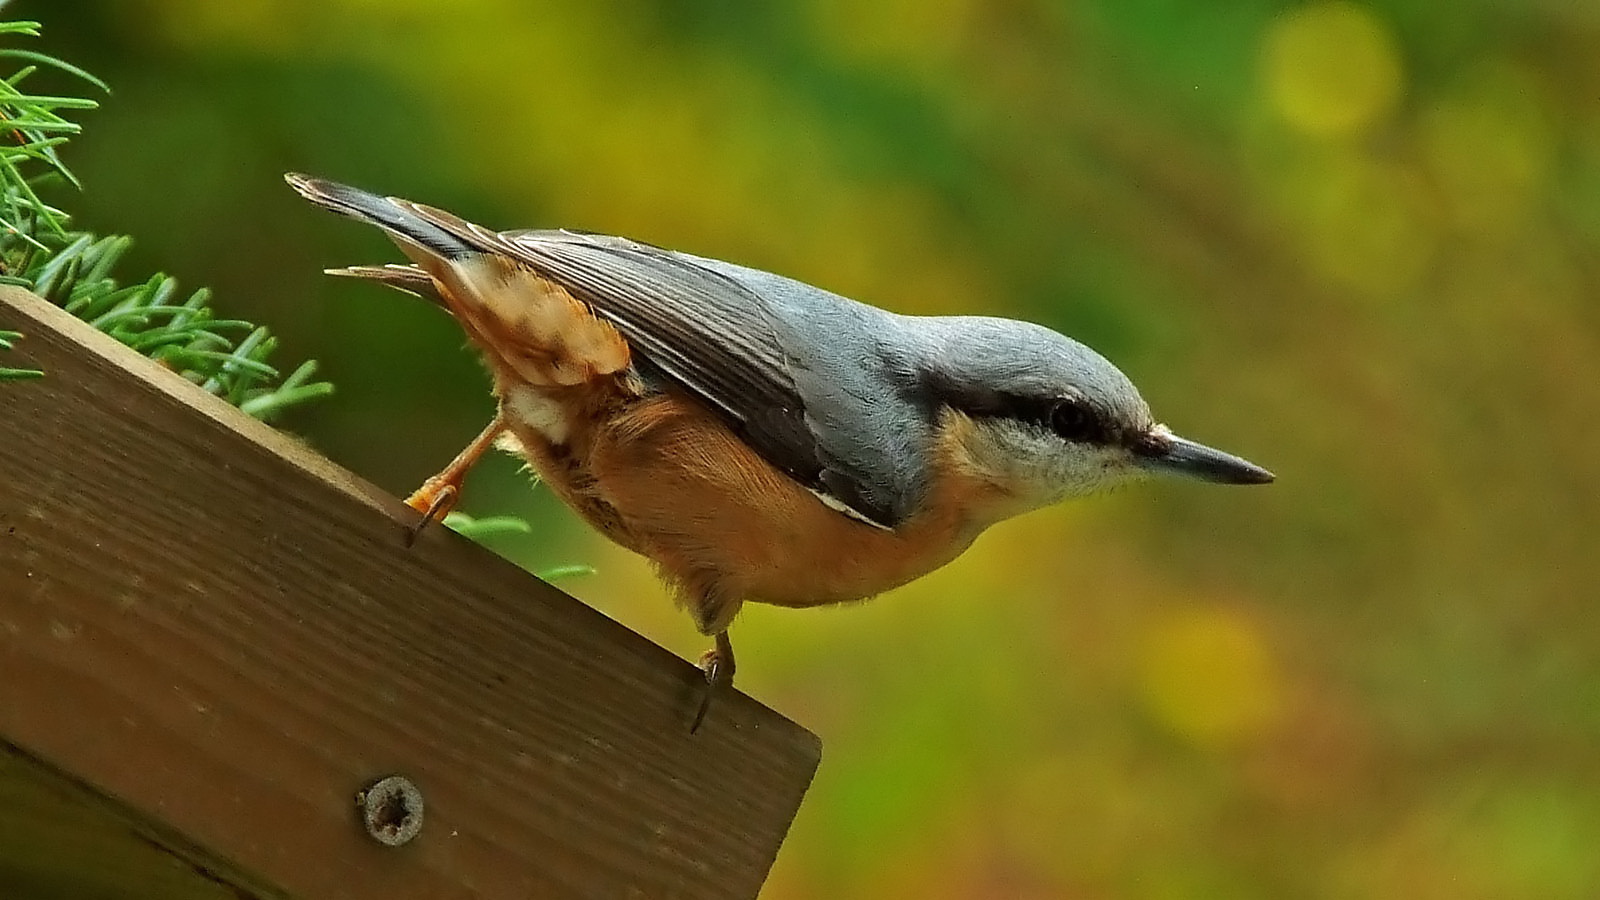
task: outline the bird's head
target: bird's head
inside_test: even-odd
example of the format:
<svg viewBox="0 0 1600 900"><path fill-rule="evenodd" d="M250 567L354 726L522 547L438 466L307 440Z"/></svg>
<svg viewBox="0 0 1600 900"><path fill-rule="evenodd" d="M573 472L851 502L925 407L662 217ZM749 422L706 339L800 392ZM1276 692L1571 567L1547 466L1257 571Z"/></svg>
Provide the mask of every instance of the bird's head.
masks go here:
<svg viewBox="0 0 1600 900"><path fill-rule="evenodd" d="M964 465L1011 496L1017 512L1100 491L1149 474L1167 474L1226 484L1261 484L1274 480L1270 472L1246 460L1181 437L1156 421L1135 386L1118 368L1092 349L1042 326L1006 319L962 317L941 320L936 348L922 374L931 398L958 431Z"/></svg>

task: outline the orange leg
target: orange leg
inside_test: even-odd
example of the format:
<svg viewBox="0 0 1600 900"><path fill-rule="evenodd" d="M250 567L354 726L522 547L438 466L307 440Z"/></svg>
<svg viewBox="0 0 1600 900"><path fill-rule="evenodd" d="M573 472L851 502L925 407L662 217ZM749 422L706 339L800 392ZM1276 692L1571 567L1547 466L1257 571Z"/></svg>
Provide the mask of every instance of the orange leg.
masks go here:
<svg viewBox="0 0 1600 900"><path fill-rule="evenodd" d="M423 514L423 518L408 532L407 545L411 545L419 534L430 524L441 519L453 509L459 498L462 482L470 468L482 457L505 428L503 416L498 413L489 425L439 473L426 480L406 501L407 505Z"/></svg>
<svg viewBox="0 0 1600 900"><path fill-rule="evenodd" d="M725 630L715 635L715 647L702 655L700 666L704 672L707 682L698 710L690 729L691 733L697 732L703 722L710 707L714 693L727 686L731 686L735 671L735 661L730 640Z"/></svg>

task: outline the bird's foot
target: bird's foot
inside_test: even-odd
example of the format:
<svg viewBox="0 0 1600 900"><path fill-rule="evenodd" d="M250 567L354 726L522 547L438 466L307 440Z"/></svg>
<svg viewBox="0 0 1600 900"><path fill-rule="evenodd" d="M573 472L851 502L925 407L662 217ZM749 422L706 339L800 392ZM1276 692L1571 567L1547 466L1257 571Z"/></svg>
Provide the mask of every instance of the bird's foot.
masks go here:
<svg viewBox="0 0 1600 900"><path fill-rule="evenodd" d="M411 546L423 530L432 523L441 520L454 508L460 497L462 483L471 467L484 455L505 428L503 415L497 414L488 426L439 473L428 479L406 500L407 505L423 514L423 518L407 531L406 546Z"/></svg>
<svg viewBox="0 0 1600 900"><path fill-rule="evenodd" d="M705 652L700 659L699 666L705 674L706 684L700 704L690 729L691 734L696 733L704 721L716 693L732 685L736 667L730 640L725 631L716 635L716 643L714 648Z"/></svg>
<svg viewBox="0 0 1600 900"><path fill-rule="evenodd" d="M459 479L452 481L443 474L429 479L406 499L405 503L424 517L407 531L406 546L412 546L421 532L434 522L440 521L455 507L460 495Z"/></svg>

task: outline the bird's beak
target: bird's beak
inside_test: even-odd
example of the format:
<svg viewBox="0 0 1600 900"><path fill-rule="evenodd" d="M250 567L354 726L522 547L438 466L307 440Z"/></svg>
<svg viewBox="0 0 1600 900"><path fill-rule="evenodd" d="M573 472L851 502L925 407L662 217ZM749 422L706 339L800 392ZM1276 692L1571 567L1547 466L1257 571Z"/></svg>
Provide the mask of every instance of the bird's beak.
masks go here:
<svg viewBox="0 0 1600 900"><path fill-rule="evenodd" d="M1272 482L1275 477L1273 473L1244 459L1172 434L1163 427L1159 426L1135 448L1135 458L1140 466L1152 471L1173 474L1200 480L1226 484L1262 484Z"/></svg>

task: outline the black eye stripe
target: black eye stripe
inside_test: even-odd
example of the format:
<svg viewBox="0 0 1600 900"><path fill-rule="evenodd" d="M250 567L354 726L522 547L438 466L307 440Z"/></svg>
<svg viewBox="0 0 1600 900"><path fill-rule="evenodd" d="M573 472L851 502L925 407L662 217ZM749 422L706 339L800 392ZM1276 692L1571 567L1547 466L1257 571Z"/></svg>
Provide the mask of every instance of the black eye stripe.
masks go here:
<svg viewBox="0 0 1600 900"><path fill-rule="evenodd" d="M1080 398L1042 397L1018 395L993 392L980 396L969 396L962 399L968 402L952 406L971 416L983 418L1004 418L1033 424L1066 440L1090 443L1113 443L1115 439L1114 429L1109 427L1098 409Z"/></svg>
<svg viewBox="0 0 1600 900"><path fill-rule="evenodd" d="M1062 439L1082 443L1113 444L1121 441L1121 429L1114 424L1114 418L1097 405L1082 396L1022 394L997 390L983 385L958 383L943 374L923 373L924 398L935 399L933 410L943 405L976 418L998 418L1027 423L1057 435Z"/></svg>

